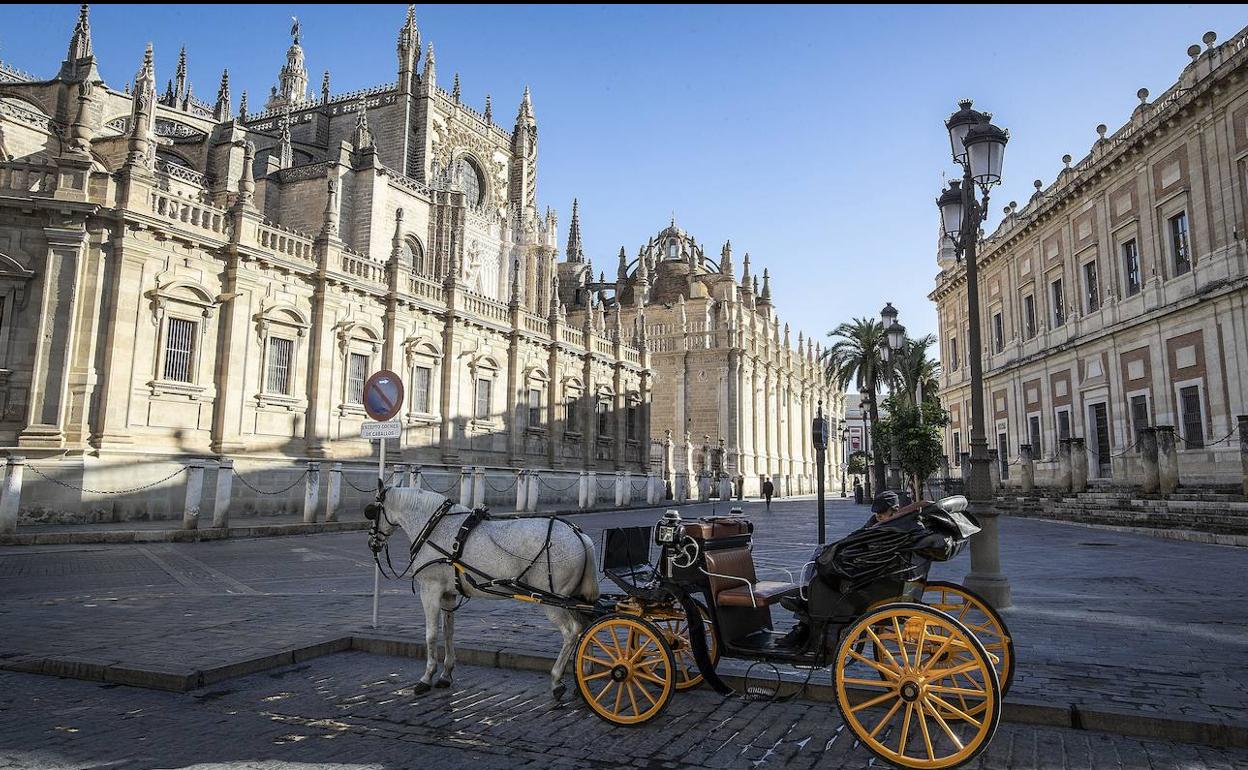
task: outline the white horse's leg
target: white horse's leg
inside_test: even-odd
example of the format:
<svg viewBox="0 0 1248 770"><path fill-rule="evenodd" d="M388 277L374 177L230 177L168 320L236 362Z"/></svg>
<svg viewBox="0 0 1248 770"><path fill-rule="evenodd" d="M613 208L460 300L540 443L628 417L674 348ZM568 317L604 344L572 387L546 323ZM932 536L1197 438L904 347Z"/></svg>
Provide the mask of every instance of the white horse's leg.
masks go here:
<svg viewBox="0 0 1248 770"><path fill-rule="evenodd" d="M443 592L441 586L432 581L426 582L421 581L420 586L420 597L425 620L425 638L427 649L427 660L425 672L420 680L414 687L414 694L423 694L431 689L437 666L436 659L436 646L439 623L439 617L442 613L440 599Z"/></svg>
<svg viewBox="0 0 1248 770"><path fill-rule="evenodd" d="M555 607L543 607L547 615L556 626L561 634L562 640L561 647L551 671L551 694L557 700L561 700L566 692L566 685L561 681L581 630L581 623L574 612Z"/></svg>
<svg viewBox="0 0 1248 770"><path fill-rule="evenodd" d="M443 664L443 670L435 686L439 688L449 688L453 681L453 672L456 662L454 647L454 608L457 602L457 594L442 594L441 615L443 623L443 634L445 649Z"/></svg>

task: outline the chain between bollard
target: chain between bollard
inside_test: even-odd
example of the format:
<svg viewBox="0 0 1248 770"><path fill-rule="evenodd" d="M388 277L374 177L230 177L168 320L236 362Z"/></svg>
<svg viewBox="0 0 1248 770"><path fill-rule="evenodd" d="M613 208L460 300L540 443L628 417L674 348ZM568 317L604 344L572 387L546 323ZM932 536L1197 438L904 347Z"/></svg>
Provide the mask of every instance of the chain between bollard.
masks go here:
<svg viewBox="0 0 1248 770"><path fill-rule="evenodd" d="M639 486L634 482L630 482L630 489L634 492L644 492L647 487L647 482L643 481Z"/></svg>
<svg viewBox="0 0 1248 770"><path fill-rule="evenodd" d="M490 483L488 475L484 477L485 486L492 491L500 493L508 491L516 487L518 477L513 475L511 482L502 487L497 487Z"/></svg>
<svg viewBox="0 0 1248 770"><path fill-rule="evenodd" d="M280 490L274 491L268 491L257 488L248 482L242 474L237 471L237 469L231 468L234 475L245 487L258 494L270 496L274 496L282 494L291 490L302 481L310 472L306 469L295 478L290 485Z"/></svg>
<svg viewBox="0 0 1248 770"><path fill-rule="evenodd" d="M36 475L50 482L72 490L102 495L113 495L128 494L152 488L169 480L186 471L188 466L183 466L162 479L140 486L127 489L108 491L91 489L74 485L46 475L28 463L25 467Z"/></svg>
<svg viewBox="0 0 1248 770"><path fill-rule="evenodd" d="M1141 438L1137 437L1136 441L1129 446L1125 448L1120 452L1111 454L1110 458L1117 458L1122 457L1138 449L1142 442Z"/></svg>
<svg viewBox="0 0 1248 770"><path fill-rule="evenodd" d="M346 471L342 471L343 481L351 488L358 492L368 494L375 494L377 491L375 487L368 487L362 488L353 484L348 476ZM384 483L389 484L395 477L398 472L397 469L390 473Z"/></svg>
<svg viewBox="0 0 1248 770"><path fill-rule="evenodd" d="M579 478L573 479L567 486L560 488L553 485L545 481L543 477L539 474L533 474L536 475L540 486L545 488L550 491L560 493L569 491L579 483Z"/></svg>
<svg viewBox="0 0 1248 770"><path fill-rule="evenodd" d="M428 482L428 475L422 476L426 489L437 494L447 495L451 493L454 489L463 479L463 473L461 471L446 489L438 489Z"/></svg>

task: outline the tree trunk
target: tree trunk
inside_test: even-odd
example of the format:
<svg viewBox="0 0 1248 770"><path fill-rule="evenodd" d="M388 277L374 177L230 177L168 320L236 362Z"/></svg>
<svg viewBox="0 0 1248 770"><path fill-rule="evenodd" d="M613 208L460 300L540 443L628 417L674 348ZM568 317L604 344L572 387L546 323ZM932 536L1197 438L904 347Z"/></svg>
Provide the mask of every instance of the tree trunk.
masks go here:
<svg viewBox="0 0 1248 770"><path fill-rule="evenodd" d="M870 438L872 443L873 469L875 484L875 493L878 494L886 489L885 482L885 465L882 454L876 444L874 434ZM878 422L878 408L874 391L868 393L868 410L871 422L871 429L873 434Z"/></svg>

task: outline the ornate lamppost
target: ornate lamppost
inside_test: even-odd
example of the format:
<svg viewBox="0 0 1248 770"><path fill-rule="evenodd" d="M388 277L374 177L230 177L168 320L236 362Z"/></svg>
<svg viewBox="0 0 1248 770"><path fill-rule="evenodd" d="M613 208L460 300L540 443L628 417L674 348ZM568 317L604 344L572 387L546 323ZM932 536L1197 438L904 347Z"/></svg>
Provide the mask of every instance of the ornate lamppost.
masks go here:
<svg viewBox="0 0 1248 770"><path fill-rule="evenodd" d="M894 394L893 377L891 373L893 359L904 349L905 329L897 320L899 313L891 302L887 302L885 307L881 310L880 315L885 334L881 342L881 351L883 359L890 367L890 373L887 378L890 397ZM897 446L889 446L888 471L888 482L890 487L898 488L902 486Z"/></svg>
<svg viewBox="0 0 1248 770"><path fill-rule="evenodd" d="M848 447L848 440L850 433L849 428L847 424L842 423L840 434L842 446L841 479L842 498L848 497L846 487L847 477L846 477L850 453Z"/></svg>
<svg viewBox="0 0 1248 770"><path fill-rule="evenodd" d="M971 100L962 100L959 109L946 122L953 160L963 171L962 180L952 180L937 200L944 235L952 242L957 260L965 260L969 330L968 356L971 395L970 473L966 486L969 509L979 520L983 530L971 540L971 571L963 581L967 587L983 596L999 609L1011 606L1010 586L1000 567L998 515L991 507L993 492L989 473L984 415L982 356L978 282L976 261L981 222L986 219L990 189L1001 182L1001 169L1008 133L991 123L991 114L974 111Z"/></svg>

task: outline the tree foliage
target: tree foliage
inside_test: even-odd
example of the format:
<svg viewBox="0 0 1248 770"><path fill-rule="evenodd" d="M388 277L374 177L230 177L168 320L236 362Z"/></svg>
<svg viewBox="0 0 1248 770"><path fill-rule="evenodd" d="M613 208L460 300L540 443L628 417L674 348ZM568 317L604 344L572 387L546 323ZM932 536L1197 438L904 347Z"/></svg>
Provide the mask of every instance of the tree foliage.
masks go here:
<svg viewBox="0 0 1248 770"><path fill-rule="evenodd" d="M939 468L943 452L941 429L949 423L949 417L936 399L925 397L921 409L914 406L912 394L908 399L900 392L884 400L887 416L881 418L874 426L873 437L876 446L896 449L900 466L916 499L920 498L922 483Z"/></svg>

